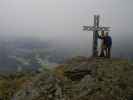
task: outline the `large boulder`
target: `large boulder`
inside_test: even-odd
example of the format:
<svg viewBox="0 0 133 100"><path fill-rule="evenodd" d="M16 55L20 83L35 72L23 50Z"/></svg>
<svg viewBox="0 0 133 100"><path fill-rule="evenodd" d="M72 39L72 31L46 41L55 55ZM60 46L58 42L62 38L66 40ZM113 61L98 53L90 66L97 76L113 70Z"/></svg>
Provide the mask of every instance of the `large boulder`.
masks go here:
<svg viewBox="0 0 133 100"><path fill-rule="evenodd" d="M92 63L86 62L82 62L80 63L73 64L67 65L65 66L65 70L64 71L65 75L71 79L71 80L76 81L77 79L77 81L81 80L84 76L89 75L87 74L94 76L96 72L96 68L97 66L94 62Z"/></svg>

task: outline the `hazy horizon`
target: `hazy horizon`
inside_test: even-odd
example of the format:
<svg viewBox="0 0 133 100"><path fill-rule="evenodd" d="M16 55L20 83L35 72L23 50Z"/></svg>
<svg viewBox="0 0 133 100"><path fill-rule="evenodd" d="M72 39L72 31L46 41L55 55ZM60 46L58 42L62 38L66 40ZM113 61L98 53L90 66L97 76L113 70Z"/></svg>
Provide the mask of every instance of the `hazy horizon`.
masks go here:
<svg viewBox="0 0 133 100"><path fill-rule="evenodd" d="M69 48L73 47L78 48L84 51L86 51L86 49L91 50L92 44L92 32L86 32L82 30L82 26L85 25L92 25L93 23L93 15L96 14L100 14L101 18L100 17L101 23L99 24L106 26L110 26L111 30L110 35L112 36L113 40L113 45L115 45L119 46L119 43L128 42L133 42L131 37L133 37L133 32L132 28L133 24L132 17L133 19L133 9L132 5L133 1L131 0L98 0L100 1L94 0L0 0L0 36L1 38L5 37L5 39L24 37L29 37L43 40L51 42L56 46L57 45L61 47L63 46L67 48ZM120 47L123 48L123 46Z"/></svg>

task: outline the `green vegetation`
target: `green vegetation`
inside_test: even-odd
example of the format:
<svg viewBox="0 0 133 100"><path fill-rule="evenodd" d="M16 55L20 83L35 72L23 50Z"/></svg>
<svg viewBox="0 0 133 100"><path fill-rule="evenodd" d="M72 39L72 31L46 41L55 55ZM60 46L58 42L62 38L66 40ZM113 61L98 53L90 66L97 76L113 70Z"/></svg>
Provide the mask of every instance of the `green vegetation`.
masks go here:
<svg viewBox="0 0 133 100"><path fill-rule="evenodd" d="M31 80L35 74L30 72L20 72L22 73L17 73L9 74L3 75L5 74L0 75L0 100L9 100L13 97L14 93L18 91L23 85L27 80Z"/></svg>

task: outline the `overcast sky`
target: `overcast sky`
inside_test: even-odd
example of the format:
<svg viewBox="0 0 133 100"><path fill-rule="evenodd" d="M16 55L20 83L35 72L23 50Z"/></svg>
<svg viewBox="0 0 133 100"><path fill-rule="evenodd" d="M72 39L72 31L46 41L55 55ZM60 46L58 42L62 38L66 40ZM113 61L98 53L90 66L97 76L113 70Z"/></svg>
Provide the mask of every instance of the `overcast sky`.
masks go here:
<svg viewBox="0 0 133 100"><path fill-rule="evenodd" d="M43 39L47 39L55 41L57 41L57 43L76 44L77 42L77 45L82 46L80 45L86 43L89 41L91 43L92 36L92 32L86 32L82 31L82 25L92 25L93 23L93 15L96 14L100 14L101 16L101 24L106 26L110 26L112 31L110 33L113 37L115 39L123 37L126 35L130 37L133 37L133 19L132 21L133 15L133 0L0 0L0 35L3 36L29 36L38 37Z"/></svg>

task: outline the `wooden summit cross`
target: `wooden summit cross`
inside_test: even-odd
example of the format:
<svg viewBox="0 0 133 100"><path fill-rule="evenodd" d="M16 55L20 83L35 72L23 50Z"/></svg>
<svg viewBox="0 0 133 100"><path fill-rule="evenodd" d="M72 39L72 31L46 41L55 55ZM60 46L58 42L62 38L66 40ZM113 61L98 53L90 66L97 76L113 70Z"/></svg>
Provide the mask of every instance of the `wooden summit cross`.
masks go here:
<svg viewBox="0 0 133 100"><path fill-rule="evenodd" d="M100 20L100 15L94 15L94 25L92 26L83 26L83 30L86 31L93 31L93 47L92 52L93 54L92 55L93 57L97 57L98 55L97 49L98 47L97 48L98 44L98 32L101 31L109 31L110 27L105 27L99 26L100 21L99 18Z"/></svg>

